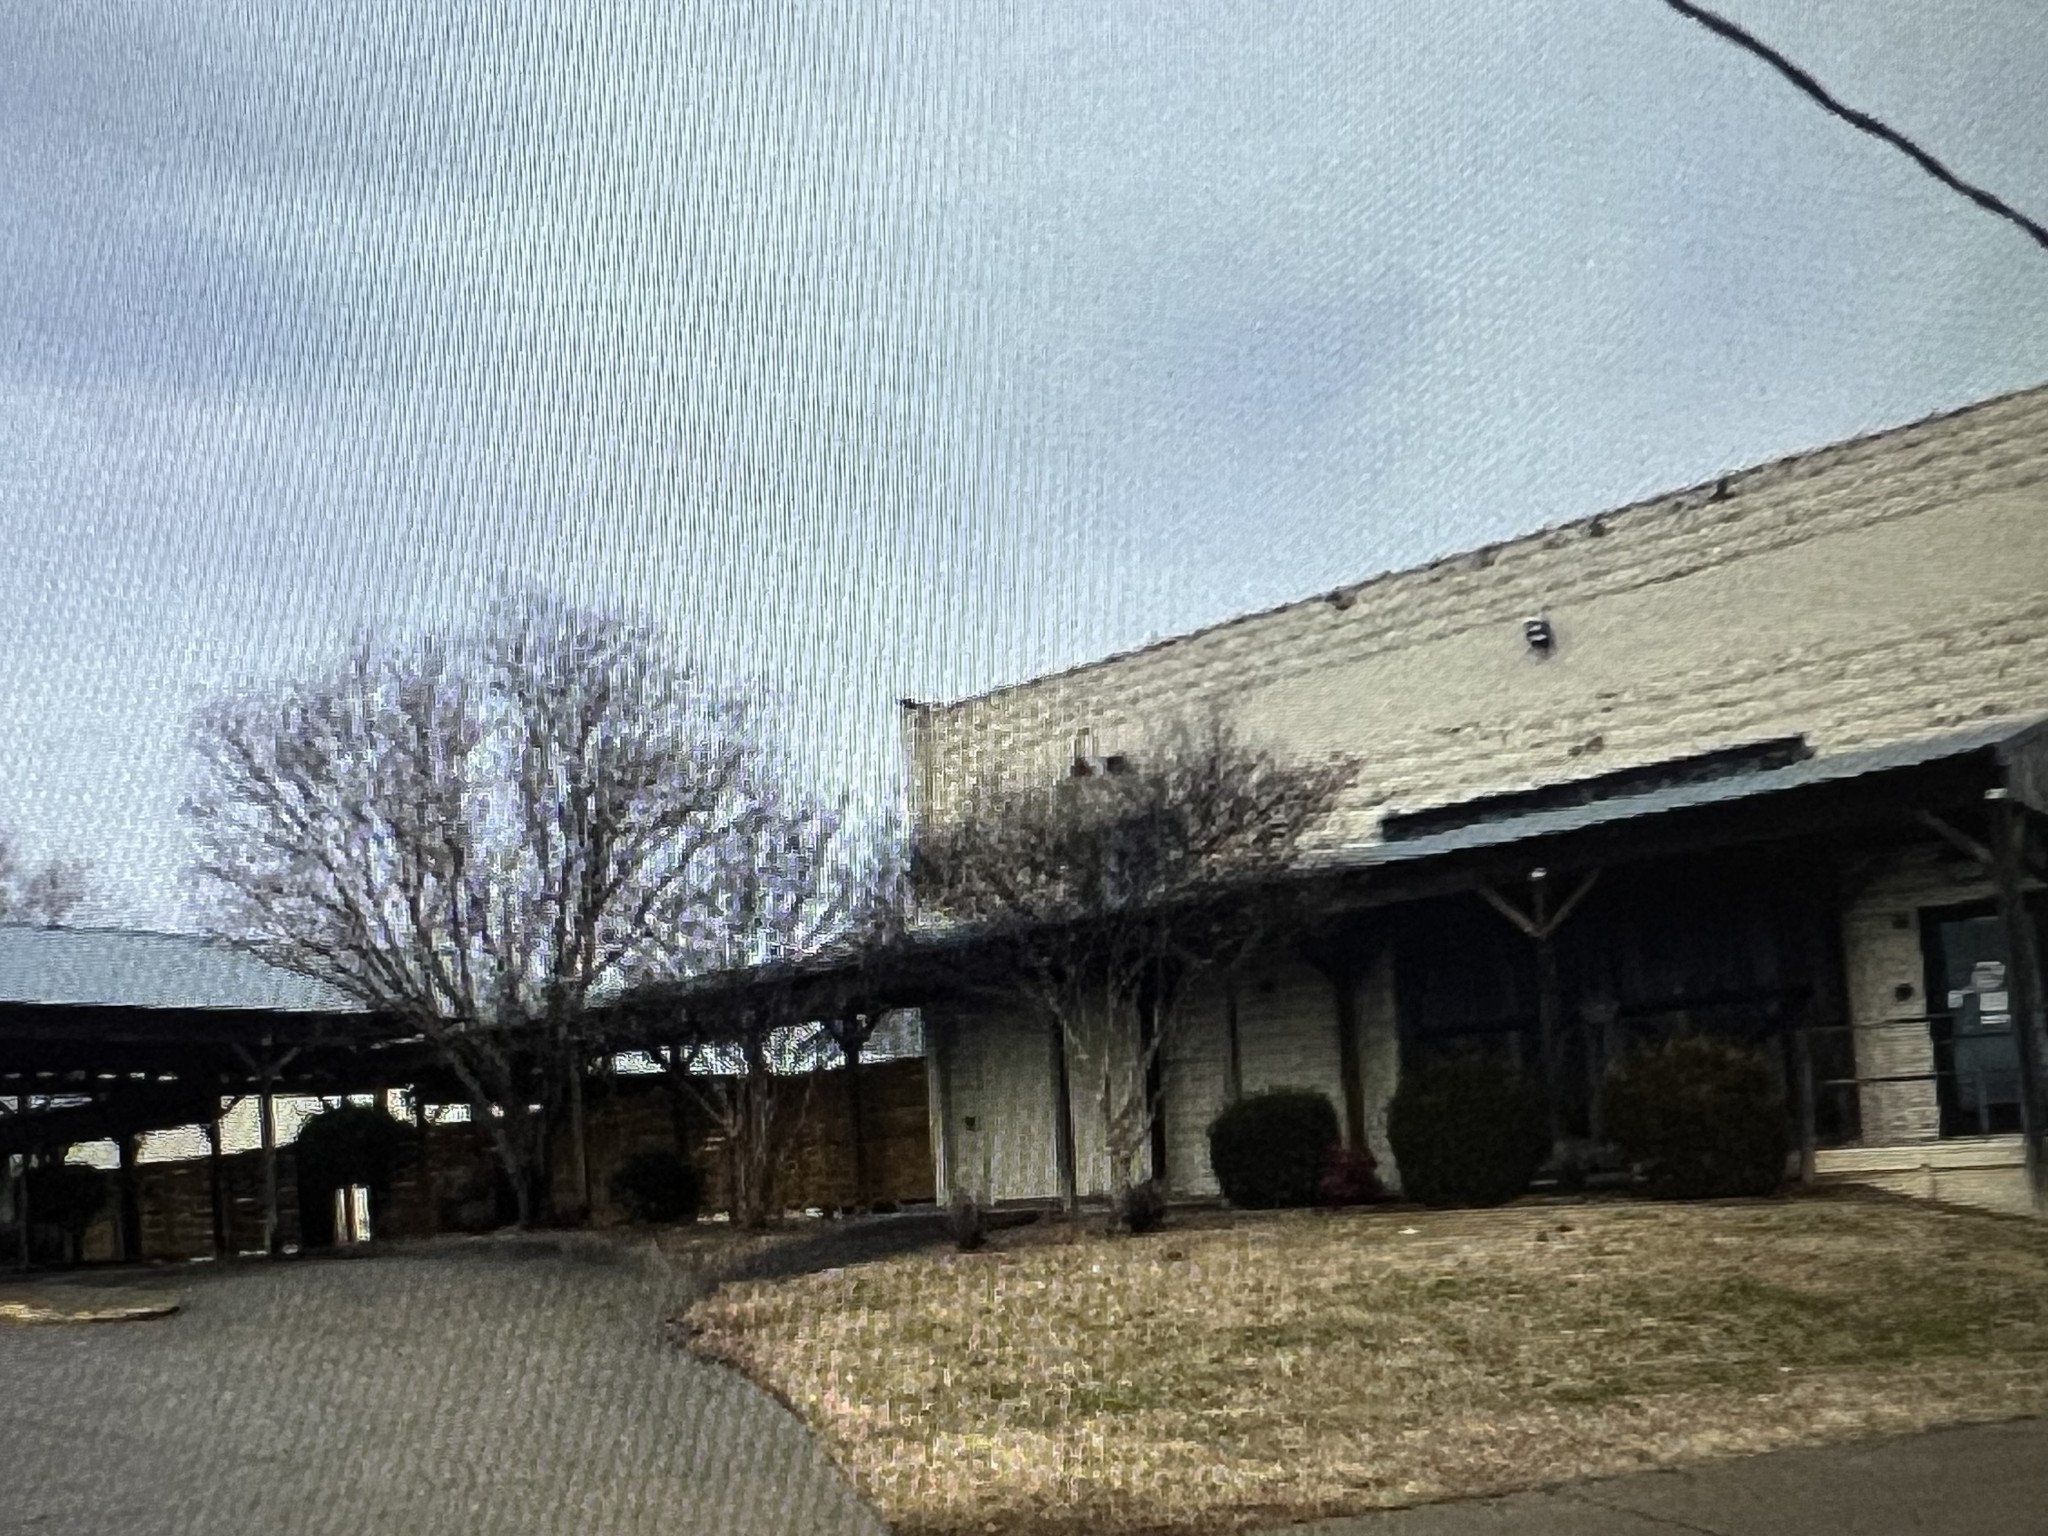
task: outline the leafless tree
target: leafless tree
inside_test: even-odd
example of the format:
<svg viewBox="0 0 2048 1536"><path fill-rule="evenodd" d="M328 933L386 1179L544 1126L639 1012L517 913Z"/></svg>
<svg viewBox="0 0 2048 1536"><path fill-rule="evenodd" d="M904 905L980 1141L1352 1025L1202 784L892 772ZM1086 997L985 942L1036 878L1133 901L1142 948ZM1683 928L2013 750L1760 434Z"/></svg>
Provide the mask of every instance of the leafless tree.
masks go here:
<svg viewBox="0 0 2048 1536"><path fill-rule="evenodd" d="M517 1194L522 1222L552 1208L547 1136L565 1107L577 1114L590 1000L648 978L690 969L726 942L735 860L754 850L776 814L762 745L748 703L693 676L650 629L530 594L506 603L474 634L394 645L366 640L334 675L230 696L203 712L194 729L201 777L185 808L200 851L195 873L218 929L272 962L323 981L432 1043L470 1092Z"/></svg>
<svg viewBox="0 0 2048 1536"><path fill-rule="evenodd" d="M1059 1032L1077 1091L1086 1089L1099 1111L1114 1206L1121 1210L1157 1121L1156 1070L1184 1018L1189 985L1201 974L1238 965L1292 910L1286 881L1305 837L1325 818L1356 775L1351 761L1289 762L1248 744L1219 716L1171 725L1148 754L1095 767L1078 760L1075 774L1051 787L993 775L972 788L960 809L918 829L911 880L920 916L972 933L972 962L983 976L1023 992ZM1070 1161L1063 1193L1071 1209L1076 1198Z"/></svg>
<svg viewBox="0 0 2048 1536"><path fill-rule="evenodd" d="M0 921L30 923L45 926L59 926L88 898L89 867L83 860L52 858L31 870L23 867L9 834L0 830Z"/></svg>
<svg viewBox="0 0 2048 1536"><path fill-rule="evenodd" d="M731 830L715 861L725 873L688 975L675 986L647 988L628 1016L645 1051L664 1071L669 1090L707 1120L725 1147L729 1212L736 1223L758 1227L777 1209L774 1175L803 1119L814 1072L824 1064L830 1044L843 1041L855 977L864 957L880 951L899 927L900 862L887 824L873 838L850 837L844 812L807 796L764 796L757 817Z"/></svg>

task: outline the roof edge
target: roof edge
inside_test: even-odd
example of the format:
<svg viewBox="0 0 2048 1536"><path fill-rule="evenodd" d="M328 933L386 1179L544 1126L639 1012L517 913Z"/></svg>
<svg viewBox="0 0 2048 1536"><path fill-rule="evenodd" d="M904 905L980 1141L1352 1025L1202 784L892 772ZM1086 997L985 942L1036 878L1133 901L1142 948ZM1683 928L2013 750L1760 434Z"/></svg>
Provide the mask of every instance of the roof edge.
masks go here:
<svg viewBox="0 0 2048 1536"><path fill-rule="evenodd" d="M2031 395L2048 395L2048 379L2038 383L1885 427L1760 461L1629 502L1547 524L1493 542L1457 549L1415 565L1384 569L1360 580L1255 610L976 693L941 701L900 700L901 707L928 712L950 711L1094 671L1322 602L1349 601L1366 588L1474 558L1483 553L1506 551L1613 518L1652 511L1690 497L1718 497L1731 491L1741 480L1867 446L1996 408Z"/></svg>

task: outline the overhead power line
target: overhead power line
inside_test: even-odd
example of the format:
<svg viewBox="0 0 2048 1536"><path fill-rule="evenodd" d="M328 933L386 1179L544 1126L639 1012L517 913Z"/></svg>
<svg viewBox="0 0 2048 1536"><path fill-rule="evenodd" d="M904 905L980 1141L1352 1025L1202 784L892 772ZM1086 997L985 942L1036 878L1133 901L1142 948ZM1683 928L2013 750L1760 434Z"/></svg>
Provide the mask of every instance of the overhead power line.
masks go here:
<svg viewBox="0 0 2048 1536"><path fill-rule="evenodd" d="M1932 155L1881 120L1841 103L1806 71L1738 25L1688 0L1663 0L1669 8L1764 61L1831 114L1903 152L1931 177L1988 211L2016 225L2044 249L2048 249L2048 228L2018 211L1991 192L1962 180Z"/></svg>

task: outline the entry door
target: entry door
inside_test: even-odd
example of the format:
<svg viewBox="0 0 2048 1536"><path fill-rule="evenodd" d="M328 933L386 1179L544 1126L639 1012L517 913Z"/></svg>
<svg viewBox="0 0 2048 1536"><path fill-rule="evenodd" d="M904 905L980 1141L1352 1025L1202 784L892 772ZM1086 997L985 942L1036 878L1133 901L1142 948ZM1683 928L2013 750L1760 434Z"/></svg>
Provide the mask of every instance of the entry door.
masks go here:
<svg viewBox="0 0 2048 1536"><path fill-rule="evenodd" d="M2002 928L1995 914L1980 911L1926 914L1923 920L1923 943L1928 964L1928 1003L1939 1080L1942 1135L1965 1136L2013 1133L2020 1129L2020 1084L2017 1043L2007 1000L2007 957Z"/></svg>

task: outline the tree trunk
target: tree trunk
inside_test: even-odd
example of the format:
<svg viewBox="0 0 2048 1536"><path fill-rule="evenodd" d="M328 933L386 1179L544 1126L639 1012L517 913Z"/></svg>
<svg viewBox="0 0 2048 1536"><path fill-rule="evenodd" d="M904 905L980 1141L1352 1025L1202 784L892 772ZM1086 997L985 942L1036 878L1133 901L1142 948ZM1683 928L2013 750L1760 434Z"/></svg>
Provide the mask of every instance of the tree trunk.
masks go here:
<svg viewBox="0 0 2048 1536"><path fill-rule="evenodd" d="M1073 1103L1065 1021L1056 1016L1052 1020L1051 1047L1054 1080L1055 1160L1063 1211L1070 1217L1078 1214L1079 1200Z"/></svg>

